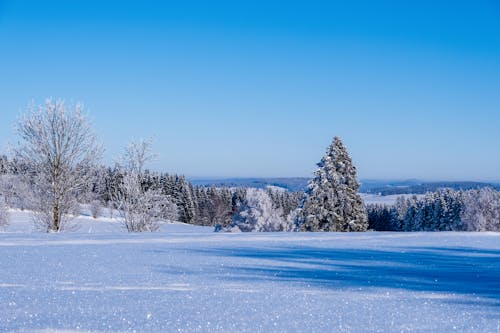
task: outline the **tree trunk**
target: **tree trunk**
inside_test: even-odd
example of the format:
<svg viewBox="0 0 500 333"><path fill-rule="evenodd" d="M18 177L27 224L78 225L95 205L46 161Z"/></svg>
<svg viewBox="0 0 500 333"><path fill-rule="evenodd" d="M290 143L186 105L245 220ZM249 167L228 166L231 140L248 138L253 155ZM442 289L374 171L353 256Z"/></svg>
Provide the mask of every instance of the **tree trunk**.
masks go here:
<svg viewBox="0 0 500 333"><path fill-rule="evenodd" d="M53 231L54 231L58 232L60 227L59 214L59 206L57 203L54 205L53 214Z"/></svg>

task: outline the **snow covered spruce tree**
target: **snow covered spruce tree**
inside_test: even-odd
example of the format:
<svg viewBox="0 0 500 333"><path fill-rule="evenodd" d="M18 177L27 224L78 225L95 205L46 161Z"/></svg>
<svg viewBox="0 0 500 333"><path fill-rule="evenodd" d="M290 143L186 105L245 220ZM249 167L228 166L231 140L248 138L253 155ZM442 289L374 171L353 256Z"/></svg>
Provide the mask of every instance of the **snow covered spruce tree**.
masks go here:
<svg viewBox="0 0 500 333"><path fill-rule="evenodd" d="M23 173L30 188L35 213L35 221L40 229L49 232L58 232L72 227L70 213L74 211L80 197L89 191L89 186L92 182L93 170L101 155L102 149L97 143L91 125L84 115L82 105L78 103L72 110L67 108L63 100L54 101L49 98L44 105L36 107L32 105L18 123L17 130L20 137L20 141L15 149L16 158L26 167Z"/></svg>
<svg viewBox="0 0 500 333"><path fill-rule="evenodd" d="M315 172L315 176L310 182L304 198L298 218L298 228L303 231L366 231L368 226L368 221L366 209L362 200L358 193L359 187L356 174L356 170L346 149L339 137L334 137L332 144L327 148L327 153L318 164L319 169Z"/></svg>
<svg viewBox="0 0 500 333"><path fill-rule="evenodd" d="M143 175L143 169L146 163L155 157L151 152L151 140L142 140L140 141L131 143L126 149L120 163L119 168L123 176L121 183L115 188L111 196L118 210L128 232L134 232L157 231L159 227L159 220L164 219L175 219L177 216L177 206L170 201L167 196L162 195L160 190L152 188L145 190L142 185Z"/></svg>
<svg viewBox="0 0 500 333"><path fill-rule="evenodd" d="M292 229L293 224L288 223L285 219L282 218L280 211L274 208L271 199L265 190L253 188L249 188L246 192L245 198L241 203L237 213L234 215L232 224L225 228L224 231L237 232L263 232L284 231L288 231Z"/></svg>

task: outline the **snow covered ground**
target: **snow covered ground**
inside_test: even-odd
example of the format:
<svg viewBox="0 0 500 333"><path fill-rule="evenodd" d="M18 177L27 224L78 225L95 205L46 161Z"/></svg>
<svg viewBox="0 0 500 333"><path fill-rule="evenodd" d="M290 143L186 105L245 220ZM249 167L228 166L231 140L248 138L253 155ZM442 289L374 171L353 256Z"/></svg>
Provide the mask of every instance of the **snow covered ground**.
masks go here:
<svg viewBox="0 0 500 333"><path fill-rule="evenodd" d="M280 233L228 234L212 233L212 228L196 227L179 224L165 224L160 233L126 234L116 220L109 218L96 220L81 216L79 232L55 234L31 233L29 213L12 211L13 224L0 237L0 332L332 332L500 332L500 233Z"/></svg>
<svg viewBox="0 0 500 333"><path fill-rule="evenodd" d="M103 217L96 219L92 218L84 206L83 209L83 214L70 221L72 225L76 226L76 229L70 233L121 233L126 232L126 229L117 216L118 215L115 211L111 216L107 210L102 213ZM12 233L29 233L38 232L35 227L32 214L27 211L21 211L17 209L10 209L9 212L11 223L5 228L0 228L0 237L3 236L1 232ZM213 233L213 227L205 227L190 225L178 222L173 223L165 223L161 225L160 231L168 233L178 232Z"/></svg>
<svg viewBox="0 0 500 333"><path fill-rule="evenodd" d="M375 204L394 205L397 199L397 198L402 196L406 198L409 198L416 195L414 194L405 194L391 195L387 195L383 196L383 195L364 193L360 193L361 196L365 204ZM416 194L417 197L420 198L424 196L423 194Z"/></svg>

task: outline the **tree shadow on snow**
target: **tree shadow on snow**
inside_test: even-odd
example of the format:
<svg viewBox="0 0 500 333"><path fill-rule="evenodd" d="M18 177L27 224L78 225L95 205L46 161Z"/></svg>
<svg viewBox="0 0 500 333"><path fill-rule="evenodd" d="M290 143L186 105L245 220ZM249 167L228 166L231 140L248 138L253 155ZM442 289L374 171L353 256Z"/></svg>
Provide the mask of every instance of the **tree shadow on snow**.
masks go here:
<svg viewBox="0 0 500 333"><path fill-rule="evenodd" d="M245 281L263 280L277 282L293 282L327 288L347 288L378 287L417 291L476 296L471 298L470 305L479 305L500 306L500 250L482 249L474 248L416 247L373 249L335 249L308 247L277 247L265 248L241 247L239 248L222 248L201 250L206 255L228 257L245 258L244 262L237 260L227 268L230 272L226 279ZM456 302L467 303L462 298ZM448 301L453 302L452 296Z"/></svg>

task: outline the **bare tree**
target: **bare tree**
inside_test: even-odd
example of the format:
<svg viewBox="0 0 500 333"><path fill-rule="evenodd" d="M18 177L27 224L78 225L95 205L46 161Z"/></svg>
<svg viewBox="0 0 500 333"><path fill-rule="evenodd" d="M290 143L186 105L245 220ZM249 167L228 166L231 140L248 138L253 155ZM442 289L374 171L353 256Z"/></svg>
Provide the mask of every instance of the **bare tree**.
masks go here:
<svg viewBox="0 0 500 333"><path fill-rule="evenodd" d="M157 231L159 227L159 221L163 218L172 218L176 216L177 208L174 204L170 202L166 196L162 195L160 191L155 189L144 189L141 182L143 169L146 163L150 161L154 156L151 152L151 140L140 140L142 141L132 143L127 147L121 160L119 166L123 174L123 178L121 184L111 195L116 204L117 208L127 230L131 232Z"/></svg>
<svg viewBox="0 0 500 333"><path fill-rule="evenodd" d="M19 120L17 128L20 140L15 150L16 157L20 159L27 167L25 175L32 189L34 200L35 220L40 228L48 232L58 232L70 228L70 215L74 210L80 196L87 192L93 176L93 170L102 153L102 149L97 140L90 123L84 115L82 104L77 104L72 110L67 108L63 100L54 101L49 98L44 105L36 107L33 105L28 108L28 112Z"/></svg>
<svg viewBox="0 0 500 333"><path fill-rule="evenodd" d="M149 162L156 158L156 154L152 153L152 139L150 138L131 142L126 148L124 154L119 162L121 169L134 174L141 176L144 170L144 166Z"/></svg>

